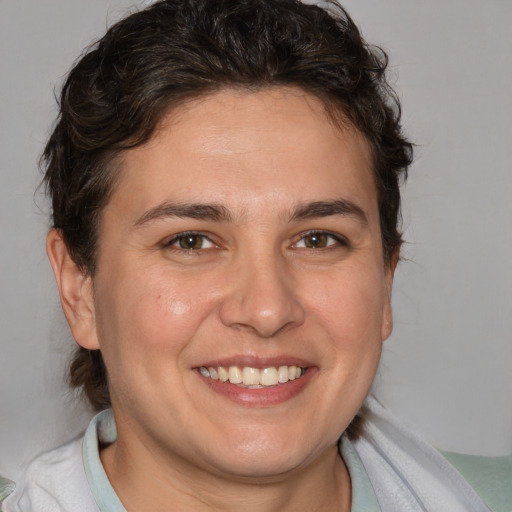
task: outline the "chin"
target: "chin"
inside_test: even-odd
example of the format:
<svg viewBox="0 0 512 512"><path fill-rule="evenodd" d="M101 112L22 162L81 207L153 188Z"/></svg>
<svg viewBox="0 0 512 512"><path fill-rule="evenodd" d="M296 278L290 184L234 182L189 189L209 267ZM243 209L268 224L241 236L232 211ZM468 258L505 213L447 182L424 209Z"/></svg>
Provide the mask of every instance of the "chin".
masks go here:
<svg viewBox="0 0 512 512"><path fill-rule="evenodd" d="M271 456L254 454L248 455L237 453L233 460L224 458L217 466L221 473L229 475L231 480L260 481L271 480L275 480L286 475L302 466L303 461L299 462L300 457L290 456L284 453Z"/></svg>
<svg viewBox="0 0 512 512"><path fill-rule="evenodd" d="M248 432L248 436L237 437L235 433L225 438L229 440L229 446L225 446L221 453L210 454L217 460L209 460L223 473L244 479L270 479L279 477L306 465L318 457L321 450L317 444L314 449L310 444L303 442L298 442L299 439L305 439L303 435L294 434L289 429L285 435L275 432L264 435L260 432ZM327 445L322 449L328 449ZM335 446L335 441L331 444Z"/></svg>

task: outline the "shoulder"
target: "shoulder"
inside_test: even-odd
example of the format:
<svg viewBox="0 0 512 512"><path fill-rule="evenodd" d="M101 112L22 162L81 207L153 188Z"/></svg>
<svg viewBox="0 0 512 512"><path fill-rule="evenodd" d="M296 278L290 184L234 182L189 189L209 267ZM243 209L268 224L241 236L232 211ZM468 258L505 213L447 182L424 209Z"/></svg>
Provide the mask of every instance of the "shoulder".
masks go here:
<svg viewBox="0 0 512 512"><path fill-rule="evenodd" d="M512 456L496 457L487 457L470 455L448 452L442 452L443 456L459 471L480 496L493 512L512 512Z"/></svg>
<svg viewBox="0 0 512 512"><path fill-rule="evenodd" d="M5 512L36 512L52 511L59 512L91 512L97 509L88 484L82 460L82 438L78 438L58 448L41 455L31 462L27 468L22 482L16 486L16 490L5 499L3 505Z"/></svg>

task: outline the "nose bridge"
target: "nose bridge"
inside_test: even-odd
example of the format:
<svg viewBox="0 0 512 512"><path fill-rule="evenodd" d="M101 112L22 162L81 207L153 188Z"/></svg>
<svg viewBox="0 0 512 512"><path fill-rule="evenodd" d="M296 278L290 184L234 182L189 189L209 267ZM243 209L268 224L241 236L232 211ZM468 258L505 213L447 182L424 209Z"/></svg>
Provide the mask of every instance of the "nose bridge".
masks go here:
<svg viewBox="0 0 512 512"><path fill-rule="evenodd" d="M245 328L255 331L260 337L271 337L287 326L303 323L304 312L298 296L287 263L279 251L265 250L267 251L249 252L238 255L235 267L229 278L231 282L230 291L222 304L221 315L223 323L232 327Z"/></svg>

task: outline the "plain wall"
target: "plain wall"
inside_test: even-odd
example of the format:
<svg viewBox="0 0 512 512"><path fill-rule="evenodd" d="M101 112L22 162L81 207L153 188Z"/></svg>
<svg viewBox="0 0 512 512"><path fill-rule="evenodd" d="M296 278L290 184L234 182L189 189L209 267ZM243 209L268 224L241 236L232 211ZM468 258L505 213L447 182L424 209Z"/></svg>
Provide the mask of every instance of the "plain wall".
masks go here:
<svg viewBox="0 0 512 512"><path fill-rule="evenodd" d="M381 45L391 56L390 74L403 103L405 130L417 145L417 158L404 191L405 260L398 267L394 292L395 332L385 344L382 365L374 387L377 395L392 411L419 428L432 443L445 449L490 455L512 453L512 178L511 166L512 72L510 49L512 45L512 3L501 0L430 0L349 0L344 4L359 24L367 40ZM53 446L82 431L90 414L65 387L66 362L73 345L62 314L44 249L48 207L40 191L35 193L40 177L36 164L56 113L54 91L80 51L134 3L127 0L0 0L0 395L0 473L15 479L23 463L37 452Z"/></svg>

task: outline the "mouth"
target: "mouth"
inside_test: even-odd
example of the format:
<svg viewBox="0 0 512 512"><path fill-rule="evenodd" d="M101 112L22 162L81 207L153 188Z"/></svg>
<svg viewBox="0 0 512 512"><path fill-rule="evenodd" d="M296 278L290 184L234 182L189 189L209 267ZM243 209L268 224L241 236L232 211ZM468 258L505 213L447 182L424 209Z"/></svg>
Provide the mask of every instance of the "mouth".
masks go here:
<svg viewBox="0 0 512 512"><path fill-rule="evenodd" d="M239 405L264 408L284 403L302 394L318 372L318 368L307 363L293 358L286 363L282 360L256 360L250 357L244 358L238 357L237 365L234 361L212 361L194 368L195 373L217 396L221 395L225 397Z"/></svg>
<svg viewBox="0 0 512 512"><path fill-rule="evenodd" d="M228 382L242 388L253 389L263 389L273 387L299 379L306 373L307 368L293 365L283 365L279 366L271 366L263 368L258 368L247 366L211 366L207 367L203 366L199 367L199 371L203 377L216 381L224 382Z"/></svg>

